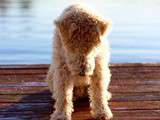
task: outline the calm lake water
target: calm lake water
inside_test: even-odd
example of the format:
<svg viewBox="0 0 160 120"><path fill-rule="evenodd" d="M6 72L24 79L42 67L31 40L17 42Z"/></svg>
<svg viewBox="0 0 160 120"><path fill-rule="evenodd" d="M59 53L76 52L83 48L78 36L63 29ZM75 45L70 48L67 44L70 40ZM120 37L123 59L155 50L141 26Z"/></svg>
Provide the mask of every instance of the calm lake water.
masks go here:
<svg viewBox="0 0 160 120"><path fill-rule="evenodd" d="M66 6L75 2L77 0L0 0L0 64L29 64L50 63L51 59L51 49L53 26L52 21L57 17ZM160 0L94 0L91 2L83 2L86 0L81 0L82 2L95 9L105 16L111 18L114 24L113 29L108 39L111 45L111 62L160 62Z"/></svg>

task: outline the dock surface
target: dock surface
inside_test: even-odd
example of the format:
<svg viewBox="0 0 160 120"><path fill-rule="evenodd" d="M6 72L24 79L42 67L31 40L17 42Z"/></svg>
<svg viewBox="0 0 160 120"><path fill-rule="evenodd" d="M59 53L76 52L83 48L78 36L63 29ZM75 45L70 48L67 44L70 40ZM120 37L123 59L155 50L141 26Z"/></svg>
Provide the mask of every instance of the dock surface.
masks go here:
<svg viewBox="0 0 160 120"><path fill-rule="evenodd" d="M110 65L112 76L111 84L110 85L109 90L112 94L112 98L109 102L109 106L110 106L113 112L114 116L113 120L160 120L160 63L126 63L116 64L116 63ZM44 81L49 65L45 64L41 65L0 65L0 120L49 120L49 114L51 114L53 110L53 106L54 102L51 98L51 94L48 89L47 85ZM74 108L75 110L73 114L73 120L92 120L90 112L89 103L87 97L85 93L86 97L77 99L74 103Z"/></svg>

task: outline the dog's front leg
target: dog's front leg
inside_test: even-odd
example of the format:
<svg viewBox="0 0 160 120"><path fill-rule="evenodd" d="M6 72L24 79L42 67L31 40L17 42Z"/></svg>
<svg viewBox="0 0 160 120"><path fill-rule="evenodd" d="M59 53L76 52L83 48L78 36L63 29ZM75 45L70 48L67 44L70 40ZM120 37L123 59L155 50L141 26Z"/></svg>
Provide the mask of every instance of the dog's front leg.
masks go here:
<svg viewBox="0 0 160 120"><path fill-rule="evenodd" d="M95 68L94 73L92 77L89 89L89 93L91 102L90 104L91 108L91 113L95 119L96 118L98 120L108 120L112 118L112 113L108 105L108 100L110 96L109 92L107 90L110 80L110 73L109 68L103 68L103 66L99 63L97 63Z"/></svg>
<svg viewBox="0 0 160 120"><path fill-rule="evenodd" d="M69 79L69 76L66 70L64 69L60 69L62 70L57 70L55 74L54 89L54 96L56 101L55 104L55 110L53 114L52 113L51 118L50 120L71 120L71 114L73 110L72 95L73 97L73 83L72 79Z"/></svg>

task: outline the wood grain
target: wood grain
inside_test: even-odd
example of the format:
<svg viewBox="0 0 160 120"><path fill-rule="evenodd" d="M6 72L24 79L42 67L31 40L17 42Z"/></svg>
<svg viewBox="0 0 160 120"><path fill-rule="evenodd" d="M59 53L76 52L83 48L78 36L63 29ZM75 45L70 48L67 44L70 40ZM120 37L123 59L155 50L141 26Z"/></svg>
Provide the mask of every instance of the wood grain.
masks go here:
<svg viewBox="0 0 160 120"><path fill-rule="evenodd" d="M112 92L112 97L110 101L109 100L109 105L113 112L114 116L113 120L160 120L160 63L124 63L122 64L116 63L114 64L110 64L110 67L112 75L112 79L110 84L109 91ZM48 65L45 64L41 65L0 65L0 120L49 120L49 114L51 114L53 110L53 106L54 102L51 97L51 94L48 89L47 85L44 81L48 69ZM85 87L85 92L82 94L83 98L78 98L74 103L75 110L73 114L73 120L93 120L90 114L89 102L88 101L87 89ZM78 88L73 89L76 97L76 92Z"/></svg>
<svg viewBox="0 0 160 120"><path fill-rule="evenodd" d="M51 93L50 95L49 91L42 91L42 92L30 94L26 95L28 94L12 94L8 95L6 94L0 95L0 103L19 103L17 102L24 103L28 102L35 103L44 102L44 103L53 101L51 97ZM129 101L155 101L159 100L160 102L160 94L159 92L157 93L112 93L112 97L110 101L118 101L116 102L120 101L122 102ZM85 95L86 99L88 99L88 95ZM79 97L78 99L80 99Z"/></svg>

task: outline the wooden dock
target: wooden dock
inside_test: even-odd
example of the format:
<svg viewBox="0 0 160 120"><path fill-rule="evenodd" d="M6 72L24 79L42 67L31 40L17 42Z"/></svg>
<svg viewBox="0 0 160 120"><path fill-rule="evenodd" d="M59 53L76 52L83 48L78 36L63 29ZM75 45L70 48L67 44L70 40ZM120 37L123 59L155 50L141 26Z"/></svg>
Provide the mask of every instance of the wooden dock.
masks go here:
<svg viewBox="0 0 160 120"><path fill-rule="evenodd" d="M110 66L112 74L112 79L109 90L113 94L109 104L113 112L114 116L113 120L160 120L160 63L126 63L124 64L111 64ZM48 69L48 65L1 65L0 68L0 120L49 120L49 115L52 111L54 102L51 98L51 95L46 84L44 81L45 76ZM87 98L80 98L74 102L75 110L73 114L73 120L92 120L89 110L89 104Z"/></svg>

